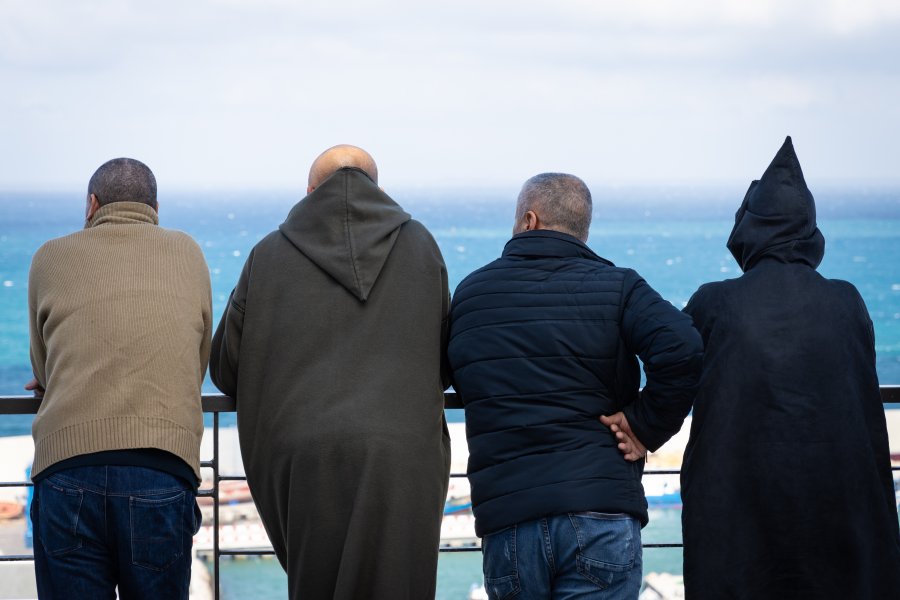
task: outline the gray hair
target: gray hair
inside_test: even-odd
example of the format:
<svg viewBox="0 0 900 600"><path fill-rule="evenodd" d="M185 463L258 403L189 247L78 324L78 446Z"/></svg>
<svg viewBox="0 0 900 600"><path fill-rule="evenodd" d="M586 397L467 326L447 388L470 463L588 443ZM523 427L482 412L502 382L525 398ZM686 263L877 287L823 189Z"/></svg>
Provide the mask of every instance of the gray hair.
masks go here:
<svg viewBox="0 0 900 600"><path fill-rule="evenodd" d="M157 187L155 178L151 170L143 163L137 160L128 158L117 158L106 162L97 169L89 181L88 190L88 195L95 195L101 207L114 202L130 201L143 203L157 209Z"/></svg>
<svg viewBox="0 0 900 600"><path fill-rule="evenodd" d="M583 241L587 240L592 214L592 200L590 190L581 179L573 175L561 173L542 173L531 178L525 182L518 196L516 216L517 223L529 209L535 212L541 220L545 228L569 234Z"/></svg>

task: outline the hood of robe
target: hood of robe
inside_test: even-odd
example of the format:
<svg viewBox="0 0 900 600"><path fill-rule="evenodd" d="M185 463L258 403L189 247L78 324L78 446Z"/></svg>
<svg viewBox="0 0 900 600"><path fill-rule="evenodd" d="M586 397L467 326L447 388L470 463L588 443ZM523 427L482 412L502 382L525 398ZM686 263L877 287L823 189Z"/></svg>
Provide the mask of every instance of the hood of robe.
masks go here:
<svg viewBox="0 0 900 600"><path fill-rule="evenodd" d="M754 266L762 257L771 258L784 263L804 263L815 269L824 257L825 239L817 227L814 199L806 184L789 135L760 179L752 182L735 217L735 224L727 243L727 247L745 272Z"/></svg>
<svg viewBox="0 0 900 600"><path fill-rule="evenodd" d="M410 219L410 215L380 189L361 169L344 168L339 170L297 204L293 208L279 230L297 249L362 302L367 299L396 241L401 225Z"/></svg>

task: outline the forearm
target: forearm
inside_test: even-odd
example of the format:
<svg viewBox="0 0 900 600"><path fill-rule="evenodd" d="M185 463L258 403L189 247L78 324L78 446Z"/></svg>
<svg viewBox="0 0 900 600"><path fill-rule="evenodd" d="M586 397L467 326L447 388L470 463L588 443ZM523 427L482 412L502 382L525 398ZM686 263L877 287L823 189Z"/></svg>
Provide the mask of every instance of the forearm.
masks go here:
<svg viewBox="0 0 900 600"><path fill-rule="evenodd" d="M648 382L637 401L623 409L636 437L651 451L655 451L679 431L692 406L699 381L699 371L702 361L702 355L698 354L670 366L671 372L661 377L648 375Z"/></svg>
<svg viewBox="0 0 900 600"><path fill-rule="evenodd" d="M690 318L663 299L640 278L634 286L623 311L623 338L629 350L638 355L643 363L647 381L645 388L637 401L626 407L624 411L635 434L649 450L654 451L678 432L692 405L702 371L703 343Z"/></svg>

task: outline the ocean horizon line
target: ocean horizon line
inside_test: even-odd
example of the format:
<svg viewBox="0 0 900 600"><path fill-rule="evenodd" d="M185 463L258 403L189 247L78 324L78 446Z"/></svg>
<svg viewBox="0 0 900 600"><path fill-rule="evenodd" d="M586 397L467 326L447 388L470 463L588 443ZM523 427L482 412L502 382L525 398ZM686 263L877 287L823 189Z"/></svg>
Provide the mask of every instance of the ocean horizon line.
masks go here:
<svg viewBox="0 0 900 600"><path fill-rule="evenodd" d="M589 185L592 190L595 216L633 220L666 218L676 220L686 218L708 220L732 219L743 198L748 184L725 186L713 185ZM266 212L287 210L306 196L305 189L270 188L266 189L202 188L195 189L162 187L158 193L161 217L166 218L167 209L193 210L211 207L241 207L249 202ZM820 218L900 218L900 183L889 187L820 186L813 190ZM514 209L519 187L410 187L386 188L387 193L404 207L423 209L460 205L462 210L483 209ZM57 189L18 191L0 189L0 218L5 211L28 209L65 208L65 212L74 214L83 211L84 186L74 189Z"/></svg>

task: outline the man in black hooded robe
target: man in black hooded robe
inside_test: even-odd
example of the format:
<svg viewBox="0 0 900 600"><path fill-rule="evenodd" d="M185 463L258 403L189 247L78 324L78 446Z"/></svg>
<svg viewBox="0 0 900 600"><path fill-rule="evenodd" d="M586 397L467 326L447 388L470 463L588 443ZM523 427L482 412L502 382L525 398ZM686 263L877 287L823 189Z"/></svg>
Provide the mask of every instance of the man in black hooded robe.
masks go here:
<svg viewBox="0 0 900 600"><path fill-rule="evenodd" d="M817 227L814 200L806 185L789 137L759 181L750 184L727 245L745 273L740 278L703 285L686 306L705 343L704 373L694 406L693 421L682 472L685 588L688 599L900 598L900 544L884 412L876 373L873 326L861 297L850 282L825 279L815 271L824 254L824 238Z"/></svg>
<svg viewBox="0 0 900 600"><path fill-rule="evenodd" d="M449 301L446 270L438 247L429 232L378 187L375 160L360 148L341 144L320 155L310 169L308 195L296 205L278 229L261 240L251 252L213 339L209 371L218 388L236 399L240 446L250 489L277 556L287 573L290 598L303 600L380 598L421 600L434 597L440 529L449 476L449 438L443 412L442 354Z"/></svg>

